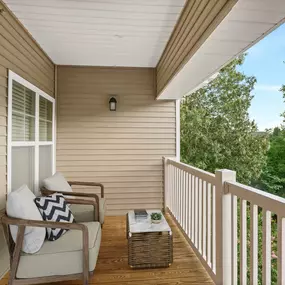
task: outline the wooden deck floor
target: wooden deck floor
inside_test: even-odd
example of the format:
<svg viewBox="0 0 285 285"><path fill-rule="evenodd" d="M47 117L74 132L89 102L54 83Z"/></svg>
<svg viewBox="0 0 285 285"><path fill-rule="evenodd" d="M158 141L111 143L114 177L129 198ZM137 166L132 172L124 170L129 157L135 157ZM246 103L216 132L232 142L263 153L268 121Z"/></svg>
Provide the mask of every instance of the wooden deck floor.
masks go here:
<svg viewBox="0 0 285 285"><path fill-rule="evenodd" d="M154 285L178 285L182 284L195 285L201 284L214 285L207 273L177 227L169 216L166 216L173 231L174 239L174 263L168 269L151 269L133 270L128 267L127 254L127 243L125 235L125 217L107 217L104 225L102 243L100 251L99 258L94 275L89 283L99 285L104 284L115 285L143 285L147 284ZM82 281L68 281L70 282L52 283L56 285L81 285ZM0 281L0 285L7 285L8 281L8 275Z"/></svg>

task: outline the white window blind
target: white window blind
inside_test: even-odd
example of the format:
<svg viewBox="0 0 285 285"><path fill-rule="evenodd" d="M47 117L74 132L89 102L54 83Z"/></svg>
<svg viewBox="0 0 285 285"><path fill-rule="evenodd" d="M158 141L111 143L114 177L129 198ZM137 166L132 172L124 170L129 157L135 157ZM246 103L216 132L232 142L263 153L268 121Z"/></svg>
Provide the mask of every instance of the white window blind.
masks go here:
<svg viewBox="0 0 285 285"><path fill-rule="evenodd" d="M40 97L39 118L39 135L40 141L51 141L52 139L52 103L46 99L42 97Z"/></svg>
<svg viewBox="0 0 285 285"><path fill-rule="evenodd" d="M21 84L13 80L12 95L12 141L35 141L35 100L36 94L31 90L27 88Z"/></svg>

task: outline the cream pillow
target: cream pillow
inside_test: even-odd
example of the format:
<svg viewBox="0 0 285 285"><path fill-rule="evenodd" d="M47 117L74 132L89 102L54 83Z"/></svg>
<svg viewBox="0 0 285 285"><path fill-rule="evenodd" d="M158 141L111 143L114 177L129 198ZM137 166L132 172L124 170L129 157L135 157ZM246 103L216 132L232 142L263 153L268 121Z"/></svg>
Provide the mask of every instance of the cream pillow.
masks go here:
<svg viewBox="0 0 285 285"><path fill-rule="evenodd" d="M12 192L8 195L7 200L6 210L9 217L25 219L30 220L35 220L44 221L34 201L36 197L30 190L27 185L23 185L17 190ZM44 242L46 234L46 229L38 227L26 227L22 249L25 252L31 254L36 252L40 250ZM16 240L18 228L19 227L11 225L10 228L12 237L15 242Z"/></svg>
<svg viewBox="0 0 285 285"><path fill-rule="evenodd" d="M52 176L43 180L43 185L47 190L62 191L72 192L72 188L71 187L68 183L66 179L64 177L60 172L57 172Z"/></svg>

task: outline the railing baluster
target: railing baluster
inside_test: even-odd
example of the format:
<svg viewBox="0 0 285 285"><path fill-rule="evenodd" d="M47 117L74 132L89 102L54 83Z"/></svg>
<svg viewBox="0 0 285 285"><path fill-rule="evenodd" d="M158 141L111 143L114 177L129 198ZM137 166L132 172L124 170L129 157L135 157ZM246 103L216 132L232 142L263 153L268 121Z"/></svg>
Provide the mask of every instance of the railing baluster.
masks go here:
<svg viewBox="0 0 285 285"><path fill-rule="evenodd" d="M238 264L237 255L237 196L233 195L232 196L232 239L232 283L233 285L237 285L238 278L237 273Z"/></svg>
<svg viewBox="0 0 285 285"><path fill-rule="evenodd" d="M263 251L262 258L263 262L262 263L263 274L262 275L262 284L265 285L270 285L271 283L271 212L264 209L263 210L263 219L262 226L263 230L262 243L262 253Z"/></svg>
<svg viewBox="0 0 285 285"><path fill-rule="evenodd" d="M179 222L181 226L182 224L182 170L180 169L178 169L178 176L179 192L179 206L178 204L179 210L178 208Z"/></svg>
<svg viewBox="0 0 285 285"><path fill-rule="evenodd" d="M277 238L278 248L278 258L277 262L278 266L278 279L277 284L280 285L284 285L285 283L285 218L278 216L277 220L278 234Z"/></svg>
<svg viewBox="0 0 285 285"><path fill-rule="evenodd" d="M198 243L199 245L198 240L198 206L199 208L198 201L198 194L199 190L198 188L199 178L195 176L195 205L194 203L195 209L195 230L194 228L195 233L195 237L194 242L195 240L195 245L198 249Z"/></svg>
<svg viewBox="0 0 285 285"><path fill-rule="evenodd" d="M240 207L240 284L242 285L246 285L247 283L247 201L242 199L241 198Z"/></svg>
<svg viewBox="0 0 285 285"><path fill-rule="evenodd" d="M187 174L184 170L184 178L183 176L184 184L184 214L183 212L184 220L184 228L186 235L187 233L187 183L186 185L187 181L186 178Z"/></svg>
<svg viewBox="0 0 285 285"><path fill-rule="evenodd" d="M216 189L214 185L212 185L212 269L215 274L216 272Z"/></svg>
<svg viewBox="0 0 285 285"><path fill-rule="evenodd" d="M182 202L181 200L182 204L181 210L182 224L181 222L182 226L182 227L185 231L185 217L186 219L185 212L185 171L182 171L181 180L182 195L181 196Z"/></svg>
<svg viewBox="0 0 285 285"><path fill-rule="evenodd" d="M206 194L207 196L206 187L206 182L204 181L202 181L202 252L204 259L208 258L206 256L206 237L207 231L206 233L207 228L206 219L207 214L206 201Z"/></svg>
<svg viewBox="0 0 285 285"><path fill-rule="evenodd" d="M195 200L195 184L194 177L195 176L191 175L191 214L191 239L194 243L195 235L195 217L195 210L194 206Z"/></svg>
<svg viewBox="0 0 285 285"><path fill-rule="evenodd" d="M185 231L187 235L188 237L189 235L189 204L189 175L186 171L185 174L185 214Z"/></svg>
<svg viewBox="0 0 285 285"><path fill-rule="evenodd" d="M251 203L250 208L250 237L251 241L250 252L250 285L254 285L258 284L258 211L258 207L254 204Z"/></svg>
<svg viewBox="0 0 285 285"><path fill-rule="evenodd" d="M199 233L199 250L202 255L202 226L203 228L202 221L202 201L203 197L202 184L202 179L199 179L199 189L198 187L199 195L199 207L198 205L199 214L198 212L199 217L198 221Z"/></svg>
<svg viewBox="0 0 285 285"><path fill-rule="evenodd" d="M174 171L174 188L173 186L174 192L174 199L173 203L174 201L173 210L173 214L177 220L176 208L177 202L178 193L176 192L178 191L176 181L177 183L177 169L175 166Z"/></svg>
<svg viewBox="0 0 285 285"><path fill-rule="evenodd" d="M171 165L172 170L171 171L171 180L172 178L171 185L171 197L172 195L171 200L171 211L173 214L174 202L175 192L174 188L175 190L174 183L174 167L175 166Z"/></svg>
<svg viewBox="0 0 285 285"><path fill-rule="evenodd" d="M207 191L207 230L207 261L210 267L212 263L211 257L211 253L212 249L211 250L212 238L212 222L211 218L212 214L212 206L211 208L212 202L211 204L212 194L211 196L212 189L211 184L207 183L206 191Z"/></svg>
<svg viewBox="0 0 285 285"><path fill-rule="evenodd" d="M192 219L191 214L191 174L188 173L187 176L188 195L188 209L187 213L188 217L187 224L187 234L190 239L191 239L191 217Z"/></svg>

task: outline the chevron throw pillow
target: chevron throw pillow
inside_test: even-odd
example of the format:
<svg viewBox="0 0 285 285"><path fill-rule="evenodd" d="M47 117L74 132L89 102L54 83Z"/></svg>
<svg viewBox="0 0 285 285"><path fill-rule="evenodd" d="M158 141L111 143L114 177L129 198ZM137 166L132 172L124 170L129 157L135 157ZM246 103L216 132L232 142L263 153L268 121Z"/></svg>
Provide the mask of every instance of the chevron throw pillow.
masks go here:
<svg viewBox="0 0 285 285"><path fill-rule="evenodd" d="M41 214L42 214L43 220L47 221L71 223L75 222L74 217L67 204L62 194L54 194L49 196L43 197L39 197L34 200ZM50 241L55 241L60 237L68 231L65 229L47 228L47 239Z"/></svg>

